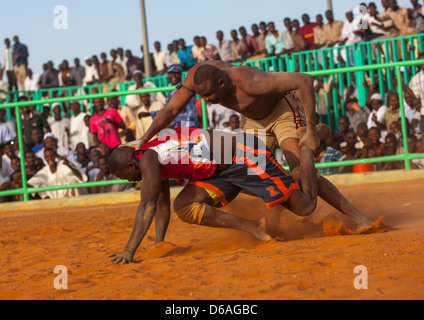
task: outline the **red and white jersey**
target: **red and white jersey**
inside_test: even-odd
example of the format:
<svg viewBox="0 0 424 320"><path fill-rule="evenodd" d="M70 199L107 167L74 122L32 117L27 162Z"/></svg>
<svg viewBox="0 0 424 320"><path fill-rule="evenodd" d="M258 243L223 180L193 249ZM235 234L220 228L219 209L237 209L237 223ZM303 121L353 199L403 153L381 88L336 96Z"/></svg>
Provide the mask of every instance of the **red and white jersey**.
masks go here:
<svg viewBox="0 0 424 320"><path fill-rule="evenodd" d="M194 128L176 128L171 134L164 137L157 138L142 146L141 149L134 152L134 158L140 159L145 151L152 150L158 154L158 159L162 166L162 180L173 179L186 179L194 181L208 178L214 174L216 170L216 161L213 160L209 144L204 132L200 129Z"/></svg>

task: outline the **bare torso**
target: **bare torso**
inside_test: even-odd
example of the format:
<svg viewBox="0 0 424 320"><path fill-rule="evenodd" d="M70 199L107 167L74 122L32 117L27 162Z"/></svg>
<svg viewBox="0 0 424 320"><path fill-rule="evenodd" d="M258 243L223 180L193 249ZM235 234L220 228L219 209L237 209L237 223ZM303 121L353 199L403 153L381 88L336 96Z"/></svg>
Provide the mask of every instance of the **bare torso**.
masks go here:
<svg viewBox="0 0 424 320"><path fill-rule="evenodd" d="M193 89L193 77L196 69L201 65L206 64L210 64L226 72L234 87L230 94L223 97L219 104L225 107L236 111L248 118L255 119L262 119L266 117L271 113L286 93L269 93L261 95L252 95L247 93L244 89L246 82L253 77L257 78L258 77L265 76L265 72L250 67L242 66L235 66L229 63L222 61L206 61L208 62L203 62L193 67L187 76L186 80L189 87Z"/></svg>

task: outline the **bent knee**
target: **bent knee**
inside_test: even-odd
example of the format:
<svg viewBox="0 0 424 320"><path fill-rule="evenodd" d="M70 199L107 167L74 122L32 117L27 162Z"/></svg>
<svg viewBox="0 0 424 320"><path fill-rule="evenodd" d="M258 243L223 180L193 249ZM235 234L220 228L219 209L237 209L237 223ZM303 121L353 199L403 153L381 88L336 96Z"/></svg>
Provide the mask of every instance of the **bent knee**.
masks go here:
<svg viewBox="0 0 424 320"><path fill-rule="evenodd" d="M197 203L193 203L180 209L175 211L175 212L179 219L183 221L184 222L191 224L196 224L200 225L202 221L206 206L205 204Z"/></svg>
<svg viewBox="0 0 424 320"><path fill-rule="evenodd" d="M293 213L297 214L296 215L304 217L311 215L316 209L317 205L317 200L316 198L310 200L305 203Z"/></svg>

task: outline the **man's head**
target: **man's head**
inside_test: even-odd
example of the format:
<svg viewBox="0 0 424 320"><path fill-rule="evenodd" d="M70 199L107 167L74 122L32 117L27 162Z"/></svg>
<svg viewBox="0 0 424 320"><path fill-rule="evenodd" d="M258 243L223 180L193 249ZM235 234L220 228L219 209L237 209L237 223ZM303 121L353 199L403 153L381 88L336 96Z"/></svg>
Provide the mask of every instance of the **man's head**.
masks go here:
<svg viewBox="0 0 424 320"><path fill-rule="evenodd" d="M381 94L376 93L372 95L370 99L370 103L373 110L377 111L383 104L383 99L381 95Z"/></svg>
<svg viewBox="0 0 424 320"><path fill-rule="evenodd" d="M51 148L47 147L44 150L44 158L47 163L49 166L50 167L54 167L57 165L56 158L57 155L55 150Z"/></svg>
<svg viewBox="0 0 424 320"><path fill-rule="evenodd" d="M94 108L97 112L100 111L104 110L105 106L105 103L103 98L97 98L93 99L93 104Z"/></svg>
<svg viewBox="0 0 424 320"><path fill-rule="evenodd" d="M390 132L388 133L392 133L395 134L395 135L401 131L401 126L399 122L397 121L392 121L394 122L390 123L388 131Z"/></svg>
<svg viewBox="0 0 424 320"><path fill-rule="evenodd" d="M230 116L229 123L230 126L232 131L236 130L240 128L240 121L239 116L235 115L231 115L233 116Z"/></svg>
<svg viewBox="0 0 424 320"><path fill-rule="evenodd" d="M321 26L322 24L323 26L323 16L320 14L319 13L316 17L316 20L317 24Z"/></svg>
<svg viewBox="0 0 424 320"><path fill-rule="evenodd" d="M10 39L8 38L7 37L4 41L5 44L7 48L10 47Z"/></svg>
<svg viewBox="0 0 424 320"><path fill-rule="evenodd" d="M118 97L116 96L112 96L114 97L108 97L107 100L108 107L114 109L118 109L120 105L120 101Z"/></svg>
<svg viewBox="0 0 424 320"><path fill-rule="evenodd" d="M305 14L302 15L302 21L304 24L305 25L309 25L310 23L310 19L309 15L305 13Z"/></svg>
<svg viewBox="0 0 424 320"><path fill-rule="evenodd" d="M340 131L345 132L347 132L349 129L350 122L348 117L346 116L340 116L338 123Z"/></svg>
<svg viewBox="0 0 424 320"><path fill-rule="evenodd" d="M170 81L171 85L176 85L181 82L182 76L182 69L180 65L172 65L168 68L167 72L169 81Z"/></svg>
<svg viewBox="0 0 424 320"><path fill-rule="evenodd" d="M24 157L25 161L25 165L28 167L33 167L35 164L36 158L34 152L31 150L27 150L25 153Z"/></svg>
<svg viewBox="0 0 424 320"><path fill-rule="evenodd" d="M19 37L15 35L13 38L13 42L14 40L15 45L18 44L19 44Z"/></svg>
<svg viewBox="0 0 424 320"><path fill-rule="evenodd" d="M145 106L149 107L151 104L151 98L150 94L146 93L142 93L144 94L140 94L140 100L144 106Z"/></svg>
<svg viewBox="0 0 424 320"><path fill-rule="evenodd" d="M57 148L57 140L52 133L48 133L44 135L44 137L43 144L45 148L50 148L54 150L58 149Z"/></svg>
<svg viewBox="0 0 424 320"><path fill-rule="evenodd" d="M239 32L242 38L246 37L247 33L247 32L244 26L242 26L239 28Z"/></svg>
<svg viewBox="0 0 424 320"><path fill-rule="evenodd" d="M226 94L229 87L226 80L228 76L225 72L211 65L203 65L198 67L194 75L194 88L197 93L207 102L215 104L219 103L223 99Z"/></svg>
<svg viewBox="0 0 424 320"><path fill-rule="evenodd" d="M222 41L224 37L223 31L219 30L216 32L216 36L218 41Z"/></svg>
<svg viewBox="0 0 424 320"><path fill-rule="evenodd" d="M110 174L109 159L107 155L103 155L99 157L98 162L99 169L103 170L105 174Z"/></svg>
<svg viewBox="0 0 424 320"><path fill-rule="evenodd" d="M284 25L286 28L286 29L290 31L292 27L291 19L287 17L283 20ZM274 28L275 30L275 25Z"/></svg>
<svg viewBox="0 0 424 320"><path fill-rule="evenodd" d="M397 139L395 135L396 134L390 133L386 135L385 140L385 148L388 152L389 150L389 154L396 154L397 146Z"/></svg>
<svg viewBox="0 0 424 320"><path fill-rule="evenodd" d="M133 156L134 150L133 148L124 146L114 150L110 156L109 162L109 166L110 172L120 179L125 180L132 182L140 181L142 177L141 174L138 162Z"/></svg>
<svg viewBox="0 0 424 320"><path fill-rule="evenodd" d="M325 16L327 20L328 21L330 22L334 20L333 12L331 10L327 10L325 13Z"/></svg>
<svg viewBox="0 0 424 320"><path fill-rule="evenodd" d="M399 102L399 98L397 93L392 93L389 98L389 104L392 109L398 109L400 107Z"/></svg>
<svg viewBox="0 0 424 320"><path fill-rule="evenodd" d="M41 144L43 141L43 134L40 128L36 127L31 130L31 139L34 144L37 145Z"/></svg>
<svg viewBox="0 0 424 320"><path fill-rule="evenodd" d="M238 40L238 37L237 30L234 29L230 31L231 37L233 40L234 41Z"/></svg>
<svg viewBox="0 0 424 320"><path fill-rule="evenodd" d="M159 52L161 49L161 43L159 41L155 41L154 43L154 47L157 52Z"/></svg>
<svg viewBox="0 0 424 320"><path fill-rule="evenodd" d="M75 101L73 101L70 103L70 107L74 115L78 115L81 111L81 108L79 102Z"/></svg>

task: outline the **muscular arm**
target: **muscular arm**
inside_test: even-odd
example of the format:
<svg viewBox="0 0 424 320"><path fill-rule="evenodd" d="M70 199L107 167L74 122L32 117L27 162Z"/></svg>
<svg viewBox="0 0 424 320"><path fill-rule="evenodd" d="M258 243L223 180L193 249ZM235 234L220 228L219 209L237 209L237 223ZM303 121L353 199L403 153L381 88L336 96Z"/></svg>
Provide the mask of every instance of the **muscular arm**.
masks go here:
<svg viewBox="0 0 424 320"><path fill-rule="evenodd" d="M295 73L279 72L273 73L249 70L245 70L244 74L240 72L240 76L247 80L242 82L243 84L241 89L252 96L266 95L272 93L283 93L291 91L296 91L303 106L305 111L308 130L313 130L315 133L316 121L315 113L316 107L316 100L313 82L313 78L307 74L301 73Z"/></svg>
<svg viewBox="0 0 424 320"><path fill-rule="evenodd" d="M145 153L140 161L140 166L142 174L142 179L140 192L141 198L138 208L133 229L124 251L112 254L113 259L111 260L117 263L122 262L123 264L132 262L132 258L150 227L158 208L159 208L159 214L162 218L167 213L164 207L166 207L166 194L169 194L169 187L167 182L161 182L161 165L155 152L150 150ZM157 230L158 233L164 237L168 223L162 223L159 231ZM168 215L168 222L169 220L169 213Z"/></svg>

